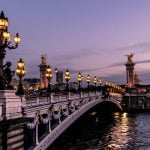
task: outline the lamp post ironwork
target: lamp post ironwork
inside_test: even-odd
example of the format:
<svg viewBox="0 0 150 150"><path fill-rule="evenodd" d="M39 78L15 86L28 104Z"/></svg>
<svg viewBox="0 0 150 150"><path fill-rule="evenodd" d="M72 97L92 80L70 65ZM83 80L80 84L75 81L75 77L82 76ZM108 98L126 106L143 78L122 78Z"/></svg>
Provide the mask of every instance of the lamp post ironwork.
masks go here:
<svg viewBox="0 0 150 150"><path fill-rule="evenodd" d="M56 80L56 84L58 84L58 70L59 69L55 68Z"/></svg>
<svg viewBox="0 0 150 150"><path fill-rule="evenodd" d="M17 62L17 66L16 73L19 78L19 84L18 89L16 93L16 95L24 95L24 90L22 84L22 77L26 76L24 75L26 74L24 61L20 58L21 59Z"/></svg>
<svg viewBox="0 0 150 150"><path fill-rule="evenodd" d="M97 94L97 77L95 75L94 79L93 83L94 81L94 84L95 94Z"/></svg>
<svg viewBox="0 0 150 150"><path fill-rule="evenodd" d="M78 81L78 89L80 92L81 88L82 76L82 75L79 71L77 79Z"/></svg>
<svg viewBox="0 0 150 150"><path fill-rule="evenodd" d="M66 86L67 93L69 90L69 86L70 74L69 70L67 69L65 73Z"/></svg>
<svg viewBox="0 0 150 150"><path fill-rule="evenodd" d="M102 89L101 90L102 87L102 79L100 77L99 79L100 91L101 93Z"/></svg>
<svg viewBox="0 0 150 150"><path fill-rule="evenodd" d="M51 80L53 76L52 74L52 70L50 66L48 65L46 69L46 77L48 81L48 85L47 92L50 93L51 93Z"/></svg>
<svg viewBox="0 0 150 150"><path fill-rule="evenodd" d="M21 40L18 33L17 32L14 38L14 45L10 44L12 43L10 40L10 33L8 31L9 22L7 16L6 18L3 11L1 11L0 16L0 90L2 90L6 89L7 86L8 88L8 84L6 76L4 72L4 67L5 65L3 63L6 53L6 49L16 49L18 46Z"/></svg>
<svg viewBox="0 0 150 150"><path fill-rule="evenodd" d="M88 87L88 91L89 89L90 79L90 75L88 73L86 80Z"/></svg>
<svg viewBox="0 0 150 150"><path fill-rule="evenodd" d="M94 80L95 81L93 81L95 86L95 90L96 90L97 82L97 77L95 75Z"/></svg>

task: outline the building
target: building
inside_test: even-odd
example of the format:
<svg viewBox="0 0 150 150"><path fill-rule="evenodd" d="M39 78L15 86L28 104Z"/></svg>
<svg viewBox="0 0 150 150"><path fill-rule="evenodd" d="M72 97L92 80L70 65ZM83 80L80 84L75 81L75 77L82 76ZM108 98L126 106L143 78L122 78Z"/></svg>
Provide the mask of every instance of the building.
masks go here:
<svg viewBox="0 0 150 150"><path fill-rule="evenodd" d="M139 85L141 81L139 76L135 71L134 78L134 85Z"/></svg>
<svg viewBox="0 0 150 150"><path fill-rule="evenodd" d="M22 84L25 91L34 90L38 90L40 87L40 79L34 78L24 78L26 79L22 80ZM13 79L12 81L12 85L15 90L17 90L19 85L19 80Z"/></svg>
<svg viewBox="0 0 150 150"><path fill-rule="evenodd" d="M62 85L63 83L63 72L61 71L57 71L56 76L56 82L58 85Z"/></svg>

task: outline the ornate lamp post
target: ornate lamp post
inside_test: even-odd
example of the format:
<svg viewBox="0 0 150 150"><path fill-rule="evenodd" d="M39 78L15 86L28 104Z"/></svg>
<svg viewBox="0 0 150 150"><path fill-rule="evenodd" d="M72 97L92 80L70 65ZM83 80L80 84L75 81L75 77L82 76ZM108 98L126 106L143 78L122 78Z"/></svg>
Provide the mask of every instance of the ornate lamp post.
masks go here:
<svg viewBox="0 0 150 150"><path fill-rule="evenodd" d="M101 90L102 83L102 79L100 77L99 79L100 91L101 92L102 88Z"/></svg>
<svg viewBox="0 0 150 150"><path fill-rule="evenodd" d="M17 62L17 66L16 73L19 78L19 84L18 89L16 93L16 95L24 95L24 90L22 84L22 77L25 76L26 71L25 70L25 65L23 60L21 59Z"/></svg>
<svg viewBox="0 0 150 150"><path fill-rule="evenodd" d="M56 67L55 69L55 73L57 74L58 73L58 69Z"/></svg>
<svg viewBox="0 0 150 150"><path fill-rule="evenodd" d="M46 69L46 77L48 80L48 85L47 92L49 92L50 94L51 90L51 84L50 83L53 76L52 74L52 70L50 66L48 65Z"/></svg>
<svg viewBox="0 0 150 150"><path fill-rule="evenodd" d="M97 88L96 90L97 86L97 77L95 75L94 79L93 83L94 82L95 94L97 94Z"/></svg>
<svg viewBox="0 0 150 150"><path fill-rule="evenodd" d="M94 82L93 80L95 87L95 91L96 89L97 81L97 77L95 75L94 80Z"/></svg>
<svg viewBox="0 0 150 150"><path fill-rule="evenodd" d="M56 80L56 84L58 84L58 70L59 69L55 68Z"/></svg>
<svg viewBox="0 0 150 150"><path fill-rule="evenodd" d="M21 40L18 33L17 32L14 38L14 43L16 44L12 45L11 44L12 42L10 40L10 33L8 31L8 26L9 24L7 16L6 18L5 16L3 12L3 10L0 14L0 90L4 90L8 85L6 77L4 73L4 68L5 64L4 66L3 61L5 57L6 53L6 49L16 49L18 46Z"/></svg>
<svg viewBox="0 0 150 150"><path fill-rule="evenodd" d="M69 91L69 83L68 83L70 79L70 73L68 69L67 69L65 73L66 86L66 90Z"/></svg>
<svg viewBox="0 0 150 150"><path fill-rule="evenodd" d="M82 76L82 75L79 71L77 79L78 81L78 90L82 89L81 88Z"/></svg>
<svg viewBox="0 0 150 150"><path fill-rule="evenodd" d="M90 79L90 75L88 73L86 80L86 81L88 85L88 91L89 89Z"/></svg>

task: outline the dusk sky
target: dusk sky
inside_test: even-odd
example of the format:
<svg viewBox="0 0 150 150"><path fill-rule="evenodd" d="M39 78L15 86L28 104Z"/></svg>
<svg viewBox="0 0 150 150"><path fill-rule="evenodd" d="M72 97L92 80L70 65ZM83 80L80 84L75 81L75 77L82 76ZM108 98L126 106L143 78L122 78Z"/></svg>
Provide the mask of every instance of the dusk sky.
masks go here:
<svg viewBox="0 0 150 150"><path fill-rule="evenodd" d="M142 83L146 84L150 83L150 7L150 0L42 0L12 0L14 1L6 0L1 0L0 9L4 11L9 20L9 31L13 37L18 31L22 40L18 49L10 51L8 49L5 61L12 61L13 65L11 69L15 69L16 62L21 58L25 61L26 67L26 77L39 77L39 70L38 66L41 60L40 58L42 54L47 54L47 62L53 69L56 67L61 70L71 69L69 70L75 76L79 71L84 75L90 74L92 76L103 77L106 79L120 83L125 83L125 64L127 60L126 54L135 53L133 60L136 64L135 69L142 79Z"/></svg>

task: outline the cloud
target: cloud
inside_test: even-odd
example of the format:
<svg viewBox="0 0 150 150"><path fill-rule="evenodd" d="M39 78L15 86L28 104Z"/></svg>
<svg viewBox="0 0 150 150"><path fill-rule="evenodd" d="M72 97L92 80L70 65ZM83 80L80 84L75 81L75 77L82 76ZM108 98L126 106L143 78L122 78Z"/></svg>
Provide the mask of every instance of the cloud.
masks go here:
<svg viewBox="0 0 150 150"><path fill-rule="evenodd" d="M131 45L129 45L124 47L118 48L119 50L123 51L127 51L136 52L138 49L138 52L147 52L150 48L150 43L146 42L141 43L143 42L139 43L138 43Z"/></svg>
<svg viewBox="0 0 150 150"><path fill-rule="evenodd" d="M123 62L116 62L118 63L114 63L107 66L108 67L115 67L124 66L125 63ZM150 62L149 58L148 60L145 60L135 61L135 64L141 64L150 63Z"/></svg>
<svg viewBox="0 0 150 150"><path fill-rule="evenodd" d="M136 64L139 64L150 63L150 60L144 60L140 61L135 61Z"/></svg>
<svg viewBox="0 0 150 150"><path fill-rule="evenodd" d="M63 60L67 61L65 60L70 61L71 61L75 59L83 58L84 57L88 57L92 55L96 55L100 53L99 52L98 49L92 48L80 48L82 49L77 49L72 51L67 54L59 55L53 58L56 59L59 61L65 61Z"/></svg>

